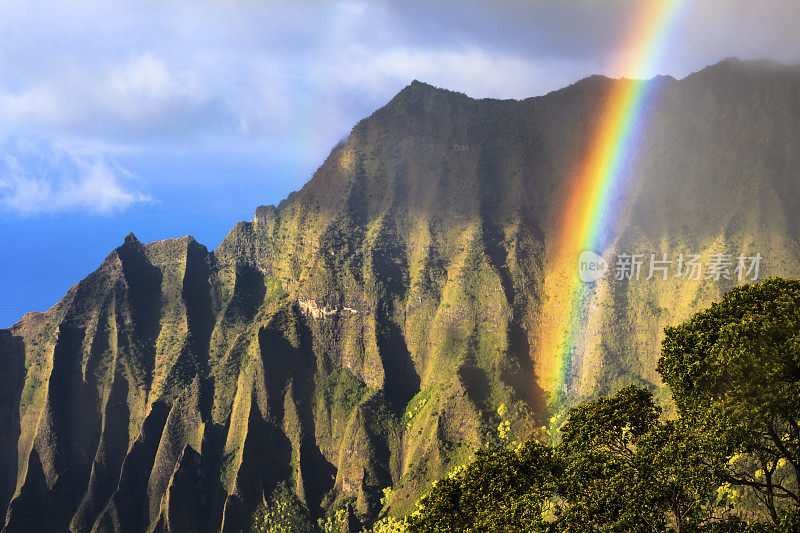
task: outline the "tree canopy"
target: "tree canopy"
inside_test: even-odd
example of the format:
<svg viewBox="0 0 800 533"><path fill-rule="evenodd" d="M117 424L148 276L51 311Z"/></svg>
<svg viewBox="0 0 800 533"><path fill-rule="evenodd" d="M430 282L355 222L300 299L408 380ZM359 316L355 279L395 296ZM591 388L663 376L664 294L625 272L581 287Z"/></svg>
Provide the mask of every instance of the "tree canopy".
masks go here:
<svg viewBox="0 0 800 533"><path fill-rule="evenodd" d="M730 291L721 302L695 315L683 325L667 329L658 369L665 383L671 388L680 419L697 427L702 435L709 453L728 458L720 473L725 482L736 487L749 487L754 491L774 522L783 508L800 506L798 479L800 472L800 310L800 281L771 278L761 284L741 286Z"/></svg>
<svg viewBox="0 0 800 533"><path fill-rule="evenodd" d="M514 450L481 450L470 464L435 485L406 523L410 531L553 531L566 532L609 531L641 532L686 531L800 531L798 487L800 396L800 282L773 278L760 284L737 287L724 296L723 300L678 326L666 329L658 370L673 396L678 418L666 420L648 388L625 386L612 396L580 405L569 411L558 445L548 446L531 441Z"/></svg>

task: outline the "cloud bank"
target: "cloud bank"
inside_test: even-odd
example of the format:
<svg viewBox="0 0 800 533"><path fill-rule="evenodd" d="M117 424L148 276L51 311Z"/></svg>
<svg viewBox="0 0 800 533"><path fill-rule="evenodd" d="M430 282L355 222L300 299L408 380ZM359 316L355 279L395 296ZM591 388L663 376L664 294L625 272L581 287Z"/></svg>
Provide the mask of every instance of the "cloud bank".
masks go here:
<svg viewBox="0 0 800 533"><path fill-rule="evenodd" d="M553 2L491 1L324 2L180 1L169 2L5 0L0 8L0 147L13 138L72 145L96 153L92 162L72 160L42 176L18 161L15 174L1 174L4 207L20 213L53 212L96 206L94 212L111 212L134 205L144 197L128 185L116 157L130 153L227 151L261 159L264 151L293 154L297 159L318 160L355 122L382 104L414 78L479 97L522 98L551 91L591 74L630 75L614 70L636 2L627 0ZM728 56L772 58L786 62L800 61L800 41L795 37L800 15L796 0L699 0L687 3L667 52L653 72L681 76ZM48 208L33 208L32 194L48 199ZM141 176L143 189L152 177Z"/></svg>

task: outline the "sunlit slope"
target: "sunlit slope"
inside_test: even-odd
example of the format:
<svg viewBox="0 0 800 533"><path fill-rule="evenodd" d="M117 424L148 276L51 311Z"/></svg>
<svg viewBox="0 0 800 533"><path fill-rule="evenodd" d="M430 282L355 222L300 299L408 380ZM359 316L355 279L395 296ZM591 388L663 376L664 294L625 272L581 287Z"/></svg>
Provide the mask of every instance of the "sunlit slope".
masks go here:
<svg viewBox="0 0 800 533"><path fill-rule="evenodd" d="M467 459L474 447L498 439L499 405L509 406L513 439L545 423L544 406L553 386L552 362L534 358L540 331L561 326L540 320L547 287L561 283L552 270L553 244L564 196L613 80L595 76L552 94L522 101L480 100L415 82L351 131L304 187L277 206L259 207L252 221L239 223L213 253L189 237L147 244L130 237L46 314L30 314L0 334L0 495L7 530L144 531L239 530L257 506L282 481L316 514L350 503L361 517L375 517L387 504L390 511L404 511L429 483ZM609 258L621 253L763 253L761 273L796 277L800 271L800 68L729 60L682 80L663 79L660 97L654 101L626 194L616 200L620 223ZM653 382L661 329L710 304L733 281L646 280L619 282L607 277L596 284L597 309L568 381L569 398L598 395L630 382Z"/></svg>

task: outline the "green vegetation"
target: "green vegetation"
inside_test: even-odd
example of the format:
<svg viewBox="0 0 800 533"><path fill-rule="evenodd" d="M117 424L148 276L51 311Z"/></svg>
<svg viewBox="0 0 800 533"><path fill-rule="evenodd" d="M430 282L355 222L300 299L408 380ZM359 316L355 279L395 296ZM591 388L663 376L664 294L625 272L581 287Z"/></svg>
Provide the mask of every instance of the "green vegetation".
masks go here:
<svg viewBox="0 0 800 533"><path fill-rule="evenodd" d="M238 223L213 253L188 237L144 244L131 235L50 311L30 314L0 334L0 528L12 531L129 531L193 530L187 521L235 530L248 528L251 516L280 483L329 527L351 526L396 529L434 482L473 459L478 448L513 449L537 436L544 455L481 455L482 464L501 473L545 456L560 459L558 480L574 479L540 507L544 518L518 512L519 521L579 520L578 508L621 529L649 512L658 528L677 520L662 498L679 485L686 494L677 509L691 525L722 505L707 498L726 498L746 520L774 522L791 505L796 432L781 408L800 396L778 379L791 367L792 340L752 370L727 345L782 335L779 327L741 317L727 325L720 341L702 340L708 318L670 336L675 345L670 361L689 360L655 369L664 328L679 324L733 287L731 280L600 282L582 357L570 371L563 395L569 407L610 395L633 383L650 391L668 382L650 400L631 393L626 403L597 404L619 418L661 407L664 412L635 438L622 431L603 438L620 440L637 459L635 464L584 437L595 422L585 411L546 413L555 361L537 359L537 343L544 327L561 328L542 317L553 272L554 245L576 162L613 80L594 77L545 96L518 101L481 100L416 82L351 130L304 187L275 206L258 208L252 221ZM800 130L796 123L800 78L796 67L727 61L681 80L664 80L632 163L631 190L615 204L619 252L767 253L760 275L795 275L800 264ZM597 472L571 469L580 460L597 467L615 490L628 489L625 479L645 479L652 488L627 495L645 506L624 512L602 493L578 494L578 488L599 478ZM557 430L570 418L576 441L569 448ZM759 391L739 377L769 370ZM735 441L738 419L761 437ZM711 466L673 457L696 448ZM525 487L515 486L515 506L521 510ZM697 430L718 421L713 438ZM671 464L696 475L684 480ZM705 381L694 383L694 368Z"/></svg>
<svg viewBox="0 0 800 533"><path fill-rule="evenodd" d="M332 418L346 421L350 414L361 401L371 390L347 368L340 368L332 372L317 384L316 390L319 397L317 404L330 411Z"/></svg>
<svg viewBox="0 0 800 533"><path fill-rule="evenodd" d="M800 395L800 282L772 278L761 284L734 288L719 302L678 327L667 329L658 369L671 389L678 408L676 419L664 419L649 390L631 385L612 395L571 409L560 431L560 443L550 447L531 440L513 450L502 448L481 450L471 463L436 483L404 523L409 531L426 532L469 531L628 531L790 532L800 530L800 502L798 495Z"/></svg>
<svg viewBox="0 0 800 533"><path fill-rule="evenodd" d="M307 508L287 486L282 483L272 492L266 502L259 507L254 515L254 520L249 530L253 533L317 533L316 525L312 519Z"/></svg>
<svg viewBox="0 0 800 533"><path fill-rule="evenodd" d="M773 521L777 521L780 511L787 506L800 507L800 345L800 282L773 278L761 284L738 287L729 292L722 301L677 327L668 329L658 369L672 390L680 419L694 427L703 429L704 447L729 460L717 472L727 487L752 489Z"/></svg>
<svg viewBox="0 0 800 533"><path fill-rule="evenodd" d="M461 532L527 530L535 531L543 526L556 487L555 483L560 469L551 449L531 441L514 451L501 449L479 451L474 462L457 470L448 477L438 481L430 492L420 500L417 510L408 519L409 531L457 531Z"/></svg>

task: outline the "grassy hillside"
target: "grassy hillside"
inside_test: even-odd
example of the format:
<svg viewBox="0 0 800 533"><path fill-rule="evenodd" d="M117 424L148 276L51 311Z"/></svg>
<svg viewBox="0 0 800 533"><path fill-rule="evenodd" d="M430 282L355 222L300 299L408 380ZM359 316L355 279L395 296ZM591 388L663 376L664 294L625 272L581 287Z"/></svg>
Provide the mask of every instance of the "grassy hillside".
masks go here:
<svg viewBox="0 0 800 533"><path fill-rule="evenodd" d="M559 217L569 183L613 80L596 76L545 96L519 101L480 100L415 82L352 130L305 186L277 206L258 207L252 221L237 224L217 250L210 252L189 237L142 245L132 236L47 313L31 314L0 334L0 507L6 510L6 530L144 531L241 530L266 496L287 485L315 517L349 506L366 522L382 513L404 513L431 483L471 457L476 446L499 439L500 405L508 407L509 438L523 438L552 415L544 410L549 391L548 361L535 360L536 344L541 329L561 326L540 320ZM796 277L800 263L800 152L800 68L729 60L681 80L663 79L639 147L627 193L615 202L619 225L610 259L617 253L764 253L761 274ZM595 397L631 382L660 386L654 369L662 329L705 307L730 286L730 282L657 280L622 283L607 278L597 284L598 306L583 355L575 361L567 393L572 400Z"/></svg>

